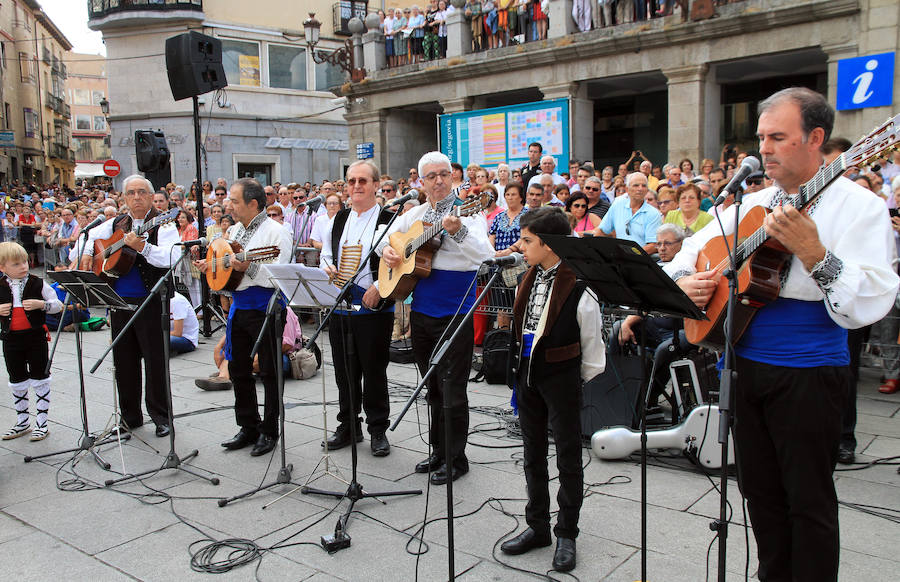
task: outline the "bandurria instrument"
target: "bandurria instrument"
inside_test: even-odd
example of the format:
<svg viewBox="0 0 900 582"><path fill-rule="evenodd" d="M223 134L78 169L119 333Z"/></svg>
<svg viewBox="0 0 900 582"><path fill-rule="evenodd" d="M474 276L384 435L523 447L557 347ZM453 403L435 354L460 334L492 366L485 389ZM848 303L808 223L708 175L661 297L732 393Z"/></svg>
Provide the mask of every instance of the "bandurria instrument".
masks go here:
<svg viewBox="0 0 900 582"><path fill-rule="evenodd" d="M786 248L766 234L763 224L770 209L759 206L749 210L738 225L739 244L735 251L739 296L735 306L733 324L733 341L737 341L744 332L758 309L777 298L780 291L781 273L793 256ZM886 150L894 148L900 140L900 116L899 114L863 138L829 164L821 168L811 180L800 186L799 193L788 202L799 210L806 208L822 191L850 167L870 164ZM723 329L729 294L727 277L720 277L716 289L705 310L708 320L684 319L684 328L688 342L719 350L723 348L726 340ZM730 267L729 243L722 235L709 240L698 255L696 266L697 272L713 270L721 274Z"/></svg>
<svg viewBox="0 0 900 582"><path fill-rule="evenodd" d="M94 246L92 270L96 275L114 279L122 276L128 273L134 264L138 253L124 243L125 230L120 229L115 231L109 238L101 240L95 240ZM153 228L174 221L181 209L175 208L163 214L157 215L134 231L136 235L142 236Z"/></svg>
<svg viewBox="0 0 900 582"><path fill-rule="evenodd" d="M210 289L215 291L236 289L243 278L245 272L237 271L232 267L232 260L258 262L279 257L280 251L278 246L270 246L244 251L239 243L232 241L228 241L223 238L218 238L209 243L206 259L207 263L206 279Z"/></svg>
<svg viewBox="0 0 900 582"><path fill-rule="evenodd" d="M389 244L402 258L401 264L394 268L389 268L383 259L380 263L378 277L379 294L382 298L402 301L411 293L419 279L426 278L430 275L433 255L441 245L438 236L445 231L440 223L433 225L416 220L405 233L397 232L390 235ZM493 196L488 192L482 192L471 200L454 206L448 215L460 217L473 215L487 208L493 200Z"/></svg>

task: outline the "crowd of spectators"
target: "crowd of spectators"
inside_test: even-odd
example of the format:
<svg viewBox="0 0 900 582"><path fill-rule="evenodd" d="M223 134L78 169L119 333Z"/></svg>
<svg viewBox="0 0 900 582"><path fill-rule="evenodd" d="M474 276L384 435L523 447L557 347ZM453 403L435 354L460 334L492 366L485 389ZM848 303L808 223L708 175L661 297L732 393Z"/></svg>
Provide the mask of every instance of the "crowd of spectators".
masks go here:
<svg viewBox="0 0 900 582"><path fill-rule="evenodd" d="M405 8L395 7L377 11L385 41L386 67L394 67L446 57L448 32L447 25L448 15L462 9L472 35L472 52L547 39L550 9L549 0L469 0L458 10L447 0L429 0L427 4L409 6ZM571 16L580 32L667 16L681 3L676 0L575 0ZM717 0L714 4L721 5L742 0Z"/></svg>

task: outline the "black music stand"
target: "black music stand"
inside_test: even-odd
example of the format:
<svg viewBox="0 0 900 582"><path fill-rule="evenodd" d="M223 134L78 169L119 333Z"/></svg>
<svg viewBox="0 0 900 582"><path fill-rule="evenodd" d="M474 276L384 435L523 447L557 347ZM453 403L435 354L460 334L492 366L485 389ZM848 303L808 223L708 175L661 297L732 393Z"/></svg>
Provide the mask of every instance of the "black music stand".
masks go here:
<svg viewBox="0 0 900 582"><path fill-rule="evenodd" d="M280 293L288 298L288 308L294 307L323 309L332 304L338 293L337 288L330 284L327 276L322 270L297 263L289 264L269 264L260 266L270 273L269 280L276 284L278 289L274 291L269 303L265 319L252 354L256 354L267 325L273 320L278 297ZM277 347L274 351L277 358L276 367L276 375L279 399L279 418L281 438L280 454L281 458L281 467L275 480L238 495L218 500L218 506L223 507L232 501L248 497L256 493L281 484L294 484L295 488L263 506L263 510L283 498L292 494L309 483L310 478L302 485L292 481L293 464L286 464L284 388L284 376L281 358L281 336L277 336ZM327 439L327 415L325 409L325 383L323 370L322 378L323 400L323 416L325 416L325 434ZM316 466L316 470L323 460L326 462L326 473L330 475L329 456L327 451L324 457Z"/></svg>
<svg viewBox="0 0 900 582"><path fill-rule="evenodd" d="M105 486L109 487L117 483L156 473L165 469L176 469L206 480L214 485L218 485L220 481L217 477L208 477L183 466L187 461L198 455L198 450L194 450L184 457L180 457L175 450L175 432L172 390L169 366L170 350L170 314L169 281L180 264L188 255L189 247L185 246L180 257L155 284L148 294L146 298L134 312L131 318L113 339L110 345L95 363L91 369L92 373L96 370L121 339L126 331L131 328L137 316L144 310L155 295L159 296L161 303L160 323L163 346L163 361L168 410L169 436L170 449L163 463L160 467L136 473L127 474L120 478L105 480ZM128 309L135 309L129 305Z"/></svg>
<svg viewBox="0 0 900 582"><path fill-rule="evenodd" d="M558 235L541 235L541 239L593 290L601 304L611 305L611 311L623 313L638 313L643 317L655 315L706 320L706 316L646 252L635 242L623 239L600 237L580 238ZM647 494L646 461L647 444L645 395L648 388L646 365L642 365L641 396L639 400L641 404L641 580L646 581ZM640 349L642 357L646 351L645 326L642 326Z"/></svg>
<svg viewBox="0 0 900 582"><path fill-rule="evenodd" d="M104 307L131 308L108 284L105 280L90 271L62 271L47 273L48 278L57 283L69 294L60 316L60 326L70 299L74 298L74 303L82 305L87 308ZM88 451L103 469L109 470L112 466L101 457L93 447L129 439L131 435L102 435L98 437L90 433L87 413L80 324L76 322L73 311L73 318L79 381L79 392L82 422L82 434L77 447L39 455L25 456L25 462L57 455L79 451ZM59 329L54 344L54 352L61 333ZM52 363L52 358L48 361L46 370L48 374Z"/></svg>

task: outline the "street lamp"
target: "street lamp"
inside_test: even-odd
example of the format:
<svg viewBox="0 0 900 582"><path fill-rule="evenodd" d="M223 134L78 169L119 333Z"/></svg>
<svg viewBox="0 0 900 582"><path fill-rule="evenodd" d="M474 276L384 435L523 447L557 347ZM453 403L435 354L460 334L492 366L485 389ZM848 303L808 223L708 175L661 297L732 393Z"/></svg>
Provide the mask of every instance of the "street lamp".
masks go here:
<svg viewBox="0 0 900 582"><path fill-rule="evenodd" d="M303 23L306 43L315 63L321 64L326 62L339 67L350 75L352 81L357 82L362 80L365 76L365 68L356 68L355 63L352 39L346 39L343 47L329 52L315 49L320 37L321 23L315 17L315 13L310 12L309 17ZM351 32L355 38L365 30L365 25L359 18L353 17L348 24Z"/></svg>

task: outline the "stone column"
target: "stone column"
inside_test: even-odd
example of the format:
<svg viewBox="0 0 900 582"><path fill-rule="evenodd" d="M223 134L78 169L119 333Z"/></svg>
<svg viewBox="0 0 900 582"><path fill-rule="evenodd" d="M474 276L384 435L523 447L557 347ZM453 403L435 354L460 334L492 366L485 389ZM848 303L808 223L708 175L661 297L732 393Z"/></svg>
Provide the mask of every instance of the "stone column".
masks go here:
<svg viewBox="0 0 900 582"><path fill-rule="evenodd" d="M695 166L704 155L706 134L705 127L708 106L718 111L720 103L706 103L706 78L709 66L705 64L693 65L662 70L668 81L668 162L676 161L686 157L695 161Z"/></svg>
<svg viewBox="0 0 900 582"><path fill-rule="evenodd" d="M447 58L460 57L470 53L472 49L472 36L470 24L466 18L462 9L458 9L447 17Z"/></svg>
<svg viewBox="0 0 900 582"><path fill-rule="evenodd" d="M538 87L546 100L562 98L569 98L570 106L570 157L583 161L593 160L594 150L594 102L587 98L586 85L575 82L569 82ZM566 165L569 160L565 160Z"/></svg>
<svg viewBox="0 0 900 582"><path fill-rule="evenodd" d="M438 102L442 106L444 114L457 113L472 110L474 99L471 97L452 97Z"/></svg>
<svg viewBox="0 0 900 582"><path fill-rule="evenodd" d="M362 65L369 74L385 68L386 63L385 46L385 36L379 29L371 30L362 35L363 53L363 61Z"/></svg>
<svg viewBox="0 0 900 582"><path fill-rule="evenodd" d="M344 117L348 124L349 142L349 151L355 154L357 144L370 142L374 143L374 156L373 160L380 169L386 168L388 157L386 127L386 110L372 110L345 113Z"/></svg>
<svg viewBox="0 0 900 582"><path fill-rule="evenodd" d="M562 37L579 31L573 19L572 14L574 4L574 0L550 0L548 39Z"/></svg>

